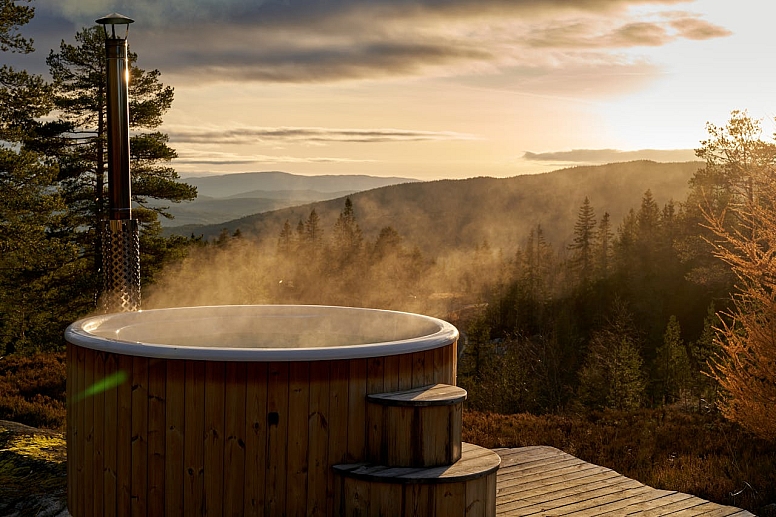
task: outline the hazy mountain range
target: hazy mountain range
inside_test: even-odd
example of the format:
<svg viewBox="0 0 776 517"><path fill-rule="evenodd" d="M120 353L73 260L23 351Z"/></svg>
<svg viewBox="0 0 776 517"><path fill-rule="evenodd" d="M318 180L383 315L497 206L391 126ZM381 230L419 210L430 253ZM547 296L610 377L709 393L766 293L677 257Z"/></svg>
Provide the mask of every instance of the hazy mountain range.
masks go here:
<svg viewBox="0 0 776 517"><path fill-rule="evenodd" d="M345 175L303 176L276 171L242 173L213 176L184 178L183 181L198 187L198 199L188 203L172 204L168 210L175 219L162 221L165 227L188 225L200 225L217 224L253 214L325 200L339 198L357 192L384 186L417 181L409 178L387 178L362 175L351 176Z"/></svg>
<svg viewBox="0 0 776 517"><path fill-rule="evenodd" d="M371 178L403 183L342 195L342 182L352 177L317 177L316 192L326 191L338 197L260 213L212 225L175 227L168 230L183 235L202 235L210 239L226 229L231 233L238 229L245 235L266 239L276 239L286 219L295 228L298 222L307 218L314 207L325 232L330 231L344 205L344 195L350 195L357 221L366 239L373 240L384 226L391 226L411 244L432 255L441 249L470 248L487 241L490 245L510 251L523 243L530 231L541 225L546 240L556 246L564 246L570 241L581 203L588 197L598 218L608 211L614 229L631 208L638 210L644 193L649 189L661 207L670 200L684 202L688 189L688 181L702 162L668 163L636 161L598 166L573 167L548 173L502 178L481 177L468 179L415 182L401 178ZM230 175L229 183L217 186L224 195L234 195L239 186L237 175ZM219 178L206 178L215 185ZM330 179L332 187L325 186Z"/></svg>

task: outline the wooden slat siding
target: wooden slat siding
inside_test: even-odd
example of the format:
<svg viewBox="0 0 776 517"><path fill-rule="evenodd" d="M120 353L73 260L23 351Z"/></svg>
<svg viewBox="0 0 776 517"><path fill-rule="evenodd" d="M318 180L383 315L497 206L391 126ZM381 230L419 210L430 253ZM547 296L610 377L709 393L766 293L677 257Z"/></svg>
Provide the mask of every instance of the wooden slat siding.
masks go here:
<svg viewBox="0 0 776 517"><path fill-rule="evenodd" d="M244 495L246 454L246 364L242 362L228 362L226 366L225 411L225 450L224 463L225 469L223 478L224 508L223 513L224 517L239 517L243 515L245 494Z"/></svg>
<svg viewBox="0 0 776 517"><path fill-rule="evenodd" d="M388 392L397 391L399 388L399 356L393 355L395 356L388 356L384 358L384 391Z"/></svg>
<svg viewBox="0 0 776 517"><path fill-rule="evenodd" d="M284 515L286 508L286 445L288 437L289 364L280 362L272 362L268 367L267 426L266 473L265 484L266 488L265 509L264 515ZM272 423L268 420L272 418Z"/></svg>
<svg viewBox="0 0 776 517"><path fill-rule="evenodd" d="M412 354L412 387L420 387L428 384L426 381L426 356L425 352L416 352Z"/></svg>
<svg viewBox="0 0 776 517"><path fill-rule="evenodd" d="M435 356L435 350L431 349L424 352L425 356L425 376L424 385L440 383L442 378L443 372L437 370L435 364L434 360Z"/></svg>
<svg viewBox="0 0 776 517"><path fill-rule="evenodd" d="M364 459L369 458L378 458L382 440L383 423L382 418L382 408L375 408L373 404L367 403L365 416L367 425L366 446ZM385 391L385 362L383 357L371 358L367 360L367 394L373 394L381 393Z"/></svg>
<svg viewBox="0 0 776 517"><path fill-rule="evenodd" d="M166 423L166 387L167 361L158 359L150 359L148 374L148 457L147 461L148 477L148 504L149 514L165 507Z"/></svg>
<svg viewBox="0 0 776 517"><path fill-rule="evenodd" d="M308 470L308 444L310 405L310 362L291 362L289 366L289 387L288 424L286 485L288 508L286 514L290 517L301 517L307 514L306 508L308 484L307 474Z"/></svg>
<svg viewBox="0 0 776 517"><path fill-rule="evenodd" d="M343 515L349 517L369 517L375 514L370 511L370 483L354 479L347 481L344 485L343 495L346 507L349 511Z"/></svg>
<svg viewBox="0 0 776 517"><path fill-rule="evenodd" d="M74 434L76 442L74 449L74 456L73 460L74 466L74 512L81 513L84 505L85 495L85 487L83 477L85 430L84 413L85 401L84 397L85 375L84 365L86 350L81 347L75 347L75 370L74 374L75 380L75 393L76 399L73 406L74 412Z"/></svg>
<svg viewBox="0 0 776 517"><path fill-rule="evenodd" d="M456 381L453 377L452 373L448 367L449 363L449 355L452 347L448 346L446 347L438 347L433 350L433 361L437 382L450 385L455 385Z"/></svg>
<svg viewBox="0 0 776 517"><path fill-rule="evenodd" d="M386 408L378 404L368 403L367 406L367 416L366 414L368 428L365 461L372 463L381 463L381 458L384 457L383 450L387 440L387 432L384 438L385 426L383 417Z"/></svg>
<svg viewBox="0 0 776 517"><path fill-rule="evenodd" d="M347 448L348 432L347 425L348 419L347 415L348 407L348 385L349 361L345 360L330 361L329 399L328 426L329 432L328 455L328 465L338 464L347 462ZM328 515L339 515L334 508L334 495L335 489L334 480L335 476L331 475L331 470L327 469L328 480L327 485L327 505Z"/></svg>
<svg viewBox="0 0 776 517"><path fill-rule="evenodd" d="M131 505L132 445L132 399L133 365L132 356L118 355L118 370L124 372L126 380L117 387L118 426L116 447L117 453L116 471L117 481L117 516L126 517L130 515Z"/></svg>
<svg viewBox="0 0 776 517"><path fill-rule="evenodd" d="M104 459L105 429L105 392L103 388L94 393L93 415L94 417L94 447L92 460L93 464L93 494L92 498L93 512L94 516L100 516L104 515ZM105 378L105 352L97 351L94 355L94 383L101 383Z"/></svg>
<svg viewBox="0 0 776 517"><path fill-rule="evenodd" d="M485 477L487 485L485 495L485 516L495 517L496 513L497 499L497 473L493 473L493 474Z"/></svg>
<svg viewBox="0 0 776 517"><path fill-rule="evenodd" d="M348 433L347 462L362 461L366 454L366 416L367 364L367 359L350 359L349 363L348 406L347 421Z"/></svg>
<svg viewBox="0 0 776 517"><path fill-rule="evenodd" d="M404 498L403 496L404 505L402 517L426 517L430 515L434 516L433 509L433 504L434 500L430 485L422 484L408 484L403 487Z"/></svg>
<svg viewBox="0 0 776 517"><path fill-rule="evenodd" d="M224 446L225 390L225 362L205 361L205 424L204 447L204 493L205 515L221 517L223 509Z"/></svg>
<svg viewBox="0 0 776 517"><path fill-rule="evenodd" d="M309 453L308 466L308 492L307 513L311 516L321 516L326 515L327 505L327 478L331 476L328 460L329 431L330 427L329 399L330 395L329 390L331 361L319 361L310 366L310 413L308 421L308 449Z"/></svg>
<svg viewBox="0 0 776 517"><path fill-rule="evenodd" d="M398 390L402 390L413 388L413 354L403 354L399 356Z"/></svg>
<svg viewBox="0 0 776 517"><path fill-rule="evenodd" d="M461 509L465 509L466 493L469 487L469 483L446 483L434 486L434 511L436 516L458 516L463 517Z"/></svg>
<svg viewBox="0 0 776 517"><path fill-rule="evenodd" d="M720 506L689 495L670 491L653 489L606 468L590 464L551 447L538 446L514 449L496 449L497 453L502 457L502 468L498 471L497 514L507 516L552 514L573 517L585 517L637 515L641 516L692 515L703 510L702 515L749 517L750 513L731 507Z"/></svg>
<svg viewBox="0 0 776 517"><path fill-rule="evenodd" d="M380 491L372 489L371 496L374 505L377 505L377 511L372 513L378 517L392 517L401 515L403 504L403 486L399 484L380 484ZM444 514L438 514L439 517L443 517Z"/></svg>
<svg viewBox="0 0 776 517"><path fill-rule="evenodd" d="M184 513L183 499L185 481L184 448L185 410L186 406L185 395L185 360L168 360L166 364L167 372L167 380L165 392L166 402L165 463L165 517L183 517Z"/></svg>
<svg viewBox="0 0 776 517"><path fill-rule="evenodd" d="M265 483L267 466L266 462L267 434L267 363L251 363L247 365L246 380L246 433L245 498L244 513L246 517L257 517L264 514L265 502Z"/></svg>
<svg viewBox="0 0 776 517"><path fill-rule="evenodd" d="M184 469L185 474L184 499L184 516L191 516L202 515L204 508L203 502L204 479L203 475L204 467L204 438L203 433L205 426L204 420L205 384L205 367L202 361L185 360L185 383L184 394L185 400L184 435Z"/></svg>
<svg viewBox="0 0 776 517"><path fill-rule="evenodd" d="M466 485L465 496L465 511L464 516L469 517L482 516L486 515L487 505L488 501L486 497L486 493L488 489L488 481L486 477L481 478L469 481Z"/></svg>
<svg viewBox="0 0 776 517"><path fill-rule="evenodd" d="M103 483L103 507L101 515L115 515L116 511L117 485L116 469L117 439L118 427L123 424L118 421L118 411L117 386L113 385L104 392L104 434ZM104 372L105 378L116 379L118 368L118 355L107 352L104 356L105 361Z"/></svg>
<svg viewBox="0 0 776 517"><path fill-rule="evenodd" d="M67 498L67 505L70 510L75 510L74 496L75 492L71 484L75 481L74 468L75 458L74 449L76 441L74 434L75 425L74 420L75 413L73 408L75 397L75 371L75 345L66 342L66 443L67 453L66 472L68 481Z"/></svg>
<svg viewBox="0 0 776 517"><path fill-rule="evenodd" d="M448 356L449 363L451 368L451 374L452 378L449 384L457 385L457 374L458 352L458 341L456 340L450 347L450 352Z"/></svg>
<svg viewBox="0 0 776 517"><path fill-rule="evenodd" d="M83 516L90 517L94 515L94 511L91 494L95 478L93 458L94 454L94 394L84 395L83 409L84 413L84 454L82 474L83 476L83 485L88 491L89 496L85 497L83 507L82 505ZM94 384L94 360L96 352L90 349L84 349L84 391L89 390Z"/></svg>
<svg viewBox="0 0 776 517"><path fill-rule="evenodd" d="M148 487L148 403L148 367L149 359L144 357L132 357L133 364L131 401L132 407L131 432L131 449L132 467L131 490L131 517L142 517L147 515Z"/></svg>

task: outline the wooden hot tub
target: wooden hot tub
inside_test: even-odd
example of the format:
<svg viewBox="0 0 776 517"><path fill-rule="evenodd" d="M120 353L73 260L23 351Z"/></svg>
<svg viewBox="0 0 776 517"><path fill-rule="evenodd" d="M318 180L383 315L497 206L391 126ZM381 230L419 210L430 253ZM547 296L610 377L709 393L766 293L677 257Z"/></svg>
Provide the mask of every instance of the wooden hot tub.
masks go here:
<svg viewBox="0 0 776 517"><path fill-rule="evenodd" d="M323 306L218 306L166 309L96 316L73 323L67 330L67 394L68 508L73 517L112 515L153 516L223 515L230 516L333 515L335 486L332 465L363 461L366 454L367 394L397 391L438 383L455 385L458 330L448 323L427 316L389 311Z"/></svg>

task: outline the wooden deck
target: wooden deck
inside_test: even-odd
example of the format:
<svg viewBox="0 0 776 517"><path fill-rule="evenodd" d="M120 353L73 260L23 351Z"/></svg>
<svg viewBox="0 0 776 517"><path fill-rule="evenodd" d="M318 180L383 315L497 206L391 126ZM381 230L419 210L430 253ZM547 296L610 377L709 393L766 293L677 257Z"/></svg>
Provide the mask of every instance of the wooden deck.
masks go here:
<svg viewBox="0 0 776 517"><path fill-rule="evenodd" d="M668 515L680 517L701 515L705 517L721 517L725 516L746 517L754 514L734 507L719 505L684 493L655 489L621 475L610 469L588 463L552 447L536 446L510 449L493 449L503 459L497 478L497 516L567 516L576 517L637 515L642 516L661 516Z"/></svg>

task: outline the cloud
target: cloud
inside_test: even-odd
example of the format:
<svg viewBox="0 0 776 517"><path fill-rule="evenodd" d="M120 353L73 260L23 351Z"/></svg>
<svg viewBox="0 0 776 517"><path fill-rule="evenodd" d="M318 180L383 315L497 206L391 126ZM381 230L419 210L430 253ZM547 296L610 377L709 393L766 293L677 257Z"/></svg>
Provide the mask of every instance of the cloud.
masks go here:
<svg viewBox="0 0 776 517"><path fill-rule="evenodd" d="M392 129L355 129L308 127L246 127L231 129L188 127L179 126L168 129L171 141L177 143L214 144L253 144L261 142L279 142L312 143L316 144L338 142L359 143L406 142L464 140L474 140L478 138L474 135L463 133L439 131L427 131Z"/></svg>
<svg viewBox="0 0 776 517"><path fill-rule="evenodd" d="M115 9L138 20L130 32L130 45L142 56L141 65L155 67L173 74L196 74L199 81L228 81L242 79L264 82L297 83L371 79L400 76L443 76L488 73L493 74L516 67L557 70L569 63L613 61L622 64L621 50L642 46L662 46L679 38L704 39L728 35L726 30L705 21L693 13L684 13L682 18L640 15L631 8L645 5L665 9L683 0L444 0L276 0L121 0L117 3L104 0L37 0L38 9L88 22Z"/></svg>
<svg viewBox="0 0 776 517"><path fill-rule="evenodd" d="M696 160L695 151L691 149L659 150L648 149L633 151L624 151L612 149L574 149L576 150L539 153L525 152L523 159L531 161L569 163L588 163L592 164L607 163L641 160L649 160L659 162L683 162Z"/></svg>
<svg viewBox="0 0 776 517"><path fill-rule="evenodd" d="M309 163L355 163L370 162L373 160L366 160L331 157L307 157L285 156L262 155L254 154L244 155L236 153L219 152L213 151L178 150L178 157L173 161L177 165L240 165L264 163L269 164L290 163L294 164Z"/></svg>

